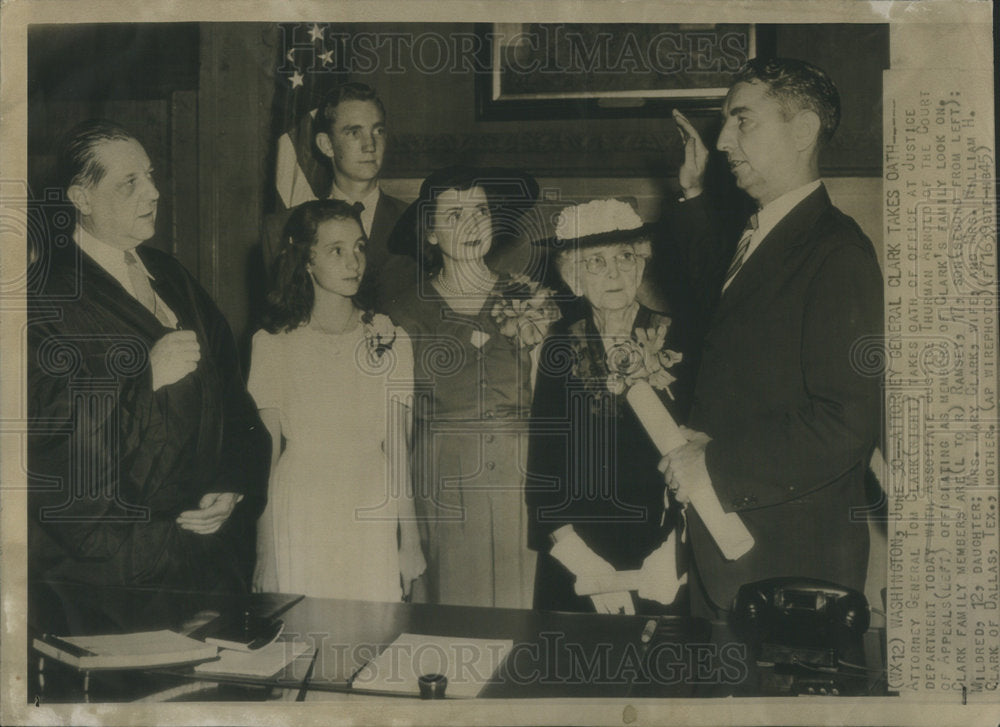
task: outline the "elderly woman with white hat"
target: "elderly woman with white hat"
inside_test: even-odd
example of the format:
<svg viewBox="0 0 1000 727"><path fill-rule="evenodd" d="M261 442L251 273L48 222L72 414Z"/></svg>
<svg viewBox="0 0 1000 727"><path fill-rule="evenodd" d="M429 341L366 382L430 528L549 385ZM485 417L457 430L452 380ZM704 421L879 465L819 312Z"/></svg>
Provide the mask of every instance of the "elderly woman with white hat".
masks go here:
<svg viewBox="0 0 1000 727"><path fill-rule="evenodd" d="M636 299L651 250L650 229L628 203L610 198L566 208L558 218L555 235L543 241L568 287L585 302L583 318L556 323L541 350L533 402L526 491L529 521L529 547L538 553L533 607L546 610L616 613L668 613L684 577L625 590L578 595L578 579L641 569L648 555L669 551L672 560L679 551L680 515L676 504L665 509L663 480L657 469L660 455L628 404L623 392L639 377L649 382L675 420L683 424L689 404L692 375L684 359L679 328L671 318L641 305Z"/></svg>

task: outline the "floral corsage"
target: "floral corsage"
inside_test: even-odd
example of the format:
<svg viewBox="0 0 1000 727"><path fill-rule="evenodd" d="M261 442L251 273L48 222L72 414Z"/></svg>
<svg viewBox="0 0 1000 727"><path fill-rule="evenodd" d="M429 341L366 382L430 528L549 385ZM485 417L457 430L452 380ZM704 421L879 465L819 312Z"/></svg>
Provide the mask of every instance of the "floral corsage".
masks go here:
<svg viewBox="0 0 1000 727"><path fill-rule="evenodd" d="M607 381L608 390L615 394L622 394L635 382L642 380L650 384L653 388L665 391L672 400L674 398L669 386L677 379L667 370L682 361L683 355L664 346L669 325L662 323L654 328L638 329L633 333L632 339L612 346L605 356L609 373Z"/></svg>
<svg viewBox="0 0 1000 727"><path fill-rule="evenodd" d="M551 324L560 318L560 310L553 299L554 291L522 275L514 278L504 297L494 304L491 314L503 335L517 341L520 347L533 348L543 340Z"/></svg>

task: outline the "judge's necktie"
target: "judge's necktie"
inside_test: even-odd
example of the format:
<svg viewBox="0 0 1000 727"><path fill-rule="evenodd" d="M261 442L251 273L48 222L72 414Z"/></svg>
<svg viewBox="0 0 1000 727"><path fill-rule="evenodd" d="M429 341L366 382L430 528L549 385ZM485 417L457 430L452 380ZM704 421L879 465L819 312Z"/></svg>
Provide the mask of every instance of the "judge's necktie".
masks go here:
<svg viewBox="0 0 1000 727"><path fill-rule="evenodd" d="M735 253L727 272L722 289L724 292L736 276L743 265L747 256L748 249L758 225L757 215L753 214L749 219L739 242Z"/></svg>
<svg viewBox="0 0 1000 727"><path fill-rule="evenodd" d="M139 264L138 259L133 251L128 250L123 253L129 278L136 297L163 325L172 329L174 325L166 311L164 305L160 303L150 283L146 272Z"/></svg>

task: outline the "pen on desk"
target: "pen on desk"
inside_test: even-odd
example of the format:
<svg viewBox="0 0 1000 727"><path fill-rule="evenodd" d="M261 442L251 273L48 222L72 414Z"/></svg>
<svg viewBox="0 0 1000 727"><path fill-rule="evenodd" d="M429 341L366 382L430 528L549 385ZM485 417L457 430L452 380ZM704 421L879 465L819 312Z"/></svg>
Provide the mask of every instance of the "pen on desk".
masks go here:
<svg viewBox="0 0 1000 727"><path fill-rule="evenodd" d="M657 622L654 618L647 621L640 637L641 643L646 644L650 642L657 628Z"/></svg>

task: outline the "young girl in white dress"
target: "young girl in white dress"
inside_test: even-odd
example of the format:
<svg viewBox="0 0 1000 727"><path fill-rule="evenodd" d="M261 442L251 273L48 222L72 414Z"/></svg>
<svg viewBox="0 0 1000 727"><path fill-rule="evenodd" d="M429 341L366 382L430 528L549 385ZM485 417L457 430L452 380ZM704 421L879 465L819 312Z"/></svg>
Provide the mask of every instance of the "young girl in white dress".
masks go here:
<svg viewBox="0 0 1000 727"><path fill-rule="evenodd" d="M254 336L249 387L272 439L272 462L267 507L258 524L258 562L254 577L254 590L300 593L315 597L394 601L408 596L413 581L424 569L408 473L408 449L413 370L412 348L407 335L386 316L369 313L356 303L365 268L365 237L356 211L343 201L321 200L300 205L289 219L275 263L264 328Z"/></svg>

